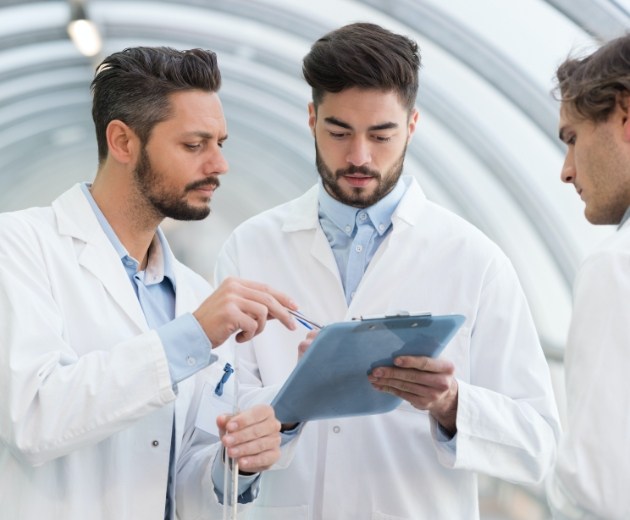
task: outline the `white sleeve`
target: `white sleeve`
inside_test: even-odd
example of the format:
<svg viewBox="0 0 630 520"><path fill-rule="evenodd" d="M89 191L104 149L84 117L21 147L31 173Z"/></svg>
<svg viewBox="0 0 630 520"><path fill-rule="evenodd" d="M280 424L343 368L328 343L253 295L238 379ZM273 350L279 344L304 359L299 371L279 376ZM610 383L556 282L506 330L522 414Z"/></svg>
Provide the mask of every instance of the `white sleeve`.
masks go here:
<svg viewBox="0 0 630 520"><path fill-rule="evenodd" d="M556 518L621 520L630 518L630 500L628 495L630 488L630 394L626 380L630 363L630 255L622 255L609 251L602 251L589 258L582 267L576 281L574 296L574 310L569 334L565 360L567 399L567 416L566 433L561 442L556 468L546 484L550 506Z"/></svg>
<svg viewBox="0 0 630 520"><path fill-rule="evenodd" d="M95 444L175 399L165 355L158 334L151 331L99 351L100 338L94 337L94 344L79 346L88 352L80 353L67 334L65 324L68 317L55 299L45 261L34 234L27 226L8 226L7 219L3 219L0 237L0 396L0 440L18 457L35 467L85 446ZM111 323L112 330L116 329L117 323Z"/></svg>
<svg viewBox="0 0 630 520"><path fill-rule="evenodd" d="M471 326L470 353L470 381L459 381L456 446L455 453L444 443L434 441L441 461L445 466L478 471L508 481L529 484L540 484L551 468L555 458L560 426L549 371L526 300L511 264L506 260L485 283L481 293L477 316Z"/></svg>

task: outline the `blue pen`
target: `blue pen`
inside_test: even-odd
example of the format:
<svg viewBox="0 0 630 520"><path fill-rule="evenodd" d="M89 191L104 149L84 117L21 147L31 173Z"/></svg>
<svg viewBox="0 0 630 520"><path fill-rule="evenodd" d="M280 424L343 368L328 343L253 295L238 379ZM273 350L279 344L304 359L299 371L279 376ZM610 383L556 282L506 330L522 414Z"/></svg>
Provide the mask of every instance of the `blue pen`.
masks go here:
<svg viewBox="0 0 630 520"><path fill-rule="evenodd" d="M294 311L290 309L287 309L290 314L293 315L296 320L305 327L310 330L317 329L321 329L322 326L306 317L299 311Z"/></svg>

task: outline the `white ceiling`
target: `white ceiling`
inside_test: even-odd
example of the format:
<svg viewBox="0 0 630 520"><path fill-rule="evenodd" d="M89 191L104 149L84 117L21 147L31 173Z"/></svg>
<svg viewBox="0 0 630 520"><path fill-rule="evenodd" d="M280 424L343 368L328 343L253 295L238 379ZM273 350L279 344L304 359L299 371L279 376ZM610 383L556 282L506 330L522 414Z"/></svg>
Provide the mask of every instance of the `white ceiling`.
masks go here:
<svg viewBox="0 0 630 520"><path fill-rule="evenodd" d="M307 126L309 91L301 77L301 60L313 41L328 31L350 21L372 21L415 38L422 48L423 64L418 102L422 120L407 153L406 172L417 177L430 197L470 220L500 244L514 262L530 302L543 344L551 356L561 353L570 314L571 281L582 256L611 229L590 227L582 216L582 203L571 188L558 181L564 151L557 138L557 105L550 94L554 70L570 51L588 50L596 43L619 35L629 26L628 1L584 0L363 0L319 0L315 3L286 0L182 0L178 1L92 0L86 8L104 36L103 56L133 45L167 45L179 48L204 47L217 51L224 81L221 93L231 135L225 151L231 168L213 202L212 217L200 223L166 223L167 233L178 255L210 279L216 252L231 229L245 218L297 195L316 181L313 145ZM32 1L0 1L0 212L45 203L73 183L94 178L96 150L90 113L89 85L96 62L80 55L65 34L71 8L66 0Z"/></svg>

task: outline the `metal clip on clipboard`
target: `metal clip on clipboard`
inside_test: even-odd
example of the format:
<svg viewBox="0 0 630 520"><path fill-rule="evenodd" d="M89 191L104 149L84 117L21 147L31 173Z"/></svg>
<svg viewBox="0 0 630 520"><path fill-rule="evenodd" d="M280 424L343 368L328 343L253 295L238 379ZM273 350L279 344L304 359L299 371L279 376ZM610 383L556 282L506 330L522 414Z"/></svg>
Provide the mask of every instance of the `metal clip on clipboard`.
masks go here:
<svg viewBox="0 0 630 520"><path fill-rule="evenodd" d="M393 314L371 315L362 315L357 318L352 318L352 320L368 321L373 320L381 320L391 318L409 318L414 317L421 318L430 317L432 316L431 312L427 312L415 313L412 314L407 311L399 311Z"/></svg>

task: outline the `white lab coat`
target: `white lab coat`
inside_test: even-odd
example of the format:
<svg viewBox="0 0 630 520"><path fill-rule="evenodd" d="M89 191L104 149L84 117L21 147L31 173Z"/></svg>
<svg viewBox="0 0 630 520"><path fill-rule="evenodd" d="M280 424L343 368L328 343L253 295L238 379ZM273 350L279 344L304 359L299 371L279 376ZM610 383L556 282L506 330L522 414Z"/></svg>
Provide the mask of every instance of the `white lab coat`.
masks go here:
<svg viewBox="0 0 630 520"><path fill-rule="evenodd" d="M178 385L178 395L173 391L167 360L157 332L149 330L142 311L121 261L101 228L78 184L47 207L0 215L0 413L0 517L9 519L108 520L155 520L164 518L164 512L173 416L176 420L176 452L186 452L181 443L185 431L192 432L196 412L187 413L195 388L202 388L204 376L216 382L219 362ZM172 258L177 286L176 315L193 310L212 291L206 281ZM206 467L213 448L205 447L197 454L187 453L188 466L177 481L183 486L188 475L207 481ZM217 505L210 486L204 498L189 494L191 499Z"/></svg>
<svg viewBox="0 0 630 520"><path fill-rule="evenodd" d="M323 324L359 316L408 311L464 314L466 322L442 354L454 362L460 391L455 452L436 439L436 423L426 414L405 402L388 414L309 422L276 467L263 475L260 495L247 518L272 520L423 519L465 520L479 518L476 471L520 483L541 483L553 461L559 426L548 369L524 295L511 264L495 245L465 221L428 201L414 179L404 179L410 185L393 216L393 230L375 254L348 309L332 251L317 221L317 186L295 200L247 221L227 240L217 265L217 281L231 274L262 281L292 296L306 315ZM264 334L255 338L244 350L239 344L241 386L244 402L253 399L255 386L269 386L268 395L284 382L297 360L297 344L304 336L305 328L292 333L270 323Z"/></svg>
<svg viewBox="0 0 630 520"><path fill-rule="evenodd" d="M630 223L626 222L619 231L602 243L584 262L575 281L573 315L568 337L565 362L567 401L568 407L565 433L560 444L557 465L547 484L549 503L556 519L589 519L628 520L630 515L630 392L627 381L630 362Z"/></svg>

